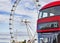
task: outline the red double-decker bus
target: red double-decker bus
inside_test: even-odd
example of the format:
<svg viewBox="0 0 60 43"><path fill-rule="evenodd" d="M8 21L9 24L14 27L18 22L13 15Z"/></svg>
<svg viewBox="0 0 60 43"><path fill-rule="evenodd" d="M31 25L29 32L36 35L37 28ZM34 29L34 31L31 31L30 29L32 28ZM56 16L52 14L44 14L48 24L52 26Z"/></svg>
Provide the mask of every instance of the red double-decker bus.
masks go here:
<svg viewBox="0 0 60 43"><path fill-rule="evenodd" d="M40 11L38 17L37 23L37 27L38 39L38 43L59 43L60 39L60 1L55 1L50 3L49 3L42 7L39 11Z"/></svg>

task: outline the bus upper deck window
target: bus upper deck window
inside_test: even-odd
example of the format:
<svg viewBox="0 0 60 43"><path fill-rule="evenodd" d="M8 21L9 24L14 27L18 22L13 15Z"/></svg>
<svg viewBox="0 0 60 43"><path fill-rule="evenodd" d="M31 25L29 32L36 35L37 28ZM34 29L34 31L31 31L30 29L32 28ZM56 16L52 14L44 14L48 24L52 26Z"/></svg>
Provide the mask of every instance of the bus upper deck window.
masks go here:
<svg viewBox="0 0 60 43"><path fill-rule="evenodd" d="M52 13L50 13L50 16L54 16L54 14Z"/></svg>
<svg viewBox="0 0 60 43"><path fill-rule="evenodd" d="M46 12L43 12L43 18L48 16Z"/></svg>
<svg viewBox="0 0 60 43"><path fill-rule="evenodd" d="M42 18L42 12L40 12L38 16L40 18Z"/></svg>
<svg viewBox="0 0 60 43"><path fill-rule="evenodd" d="M42 10L38 13L40 13L39 18L43 18L47 17L60 15L60 8L59 10L60 6L55 6L57 7L51 7L47 9Z"/></svg>
<svg viewBox="0 0 60 43"><path fill-rule="evenodd" d="M48 17L48 13L46 12L40 12L39 17L39 18L43 18Z"/></svg>

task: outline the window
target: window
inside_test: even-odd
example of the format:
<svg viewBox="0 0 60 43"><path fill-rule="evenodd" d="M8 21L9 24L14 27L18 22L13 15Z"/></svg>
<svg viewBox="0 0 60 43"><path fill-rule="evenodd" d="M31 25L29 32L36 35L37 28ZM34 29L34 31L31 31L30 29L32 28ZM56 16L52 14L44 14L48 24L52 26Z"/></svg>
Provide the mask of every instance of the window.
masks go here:
<svg viewBox="0 0 60 43"><path fill-rule="evenodd" d="M40 12L39 17L40 18L42 18L42 12Z"/></svg>
<svg viewBox="0 0 60 43"><path fill-rule="evenodd" d="M45 11L43 14L43 18L46 17L48 17L47 13Z"/></svg>
<svg viewBox="0 0 60 43"><path fill-rule="evenodd" d="M56 22L52 22L48 23L38 24L38 29L42 29L41 30L45 29L54 28L58 27L58 23Z"/></svg>
<svg viewBox="0 0 60 43"><path fill-rule="evenodd" d="M50 13L50 16L54 16L54 14L52 13Z"/></svg>
<svg viewBox="0 0 60 43"><path fill-rule="evenodd" d="M54 7L48 8L41 11L40 10L39 19L41 18L50 17L48 16L53 16L60 15L60 6L56 6Z"/></svg>
<svg viewBox="0 0 60 43"><path fill-rule="evenodd" d="M48 43L49 42L49 38L40 38L40 43Z"/></svg>
<svg viewBox="0 0 60 43"><path fill-rule="evenodd" d="M39 18L41 18L48 17L48 13L44 12L40 12Z"/></svg>

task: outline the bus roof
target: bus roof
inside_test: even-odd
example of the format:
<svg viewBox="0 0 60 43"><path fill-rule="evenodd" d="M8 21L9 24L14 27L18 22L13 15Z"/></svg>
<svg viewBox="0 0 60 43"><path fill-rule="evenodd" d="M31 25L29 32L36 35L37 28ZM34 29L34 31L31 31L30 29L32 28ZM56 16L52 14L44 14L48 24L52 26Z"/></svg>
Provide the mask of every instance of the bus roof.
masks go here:
<svg viewBox="0 0 60 43"><path fill-rule="evenodd" d="M40 9L40 11L48 8L56 6L60 6L60 1L55 1L50 3L49 3L44 6Z"/></svg>

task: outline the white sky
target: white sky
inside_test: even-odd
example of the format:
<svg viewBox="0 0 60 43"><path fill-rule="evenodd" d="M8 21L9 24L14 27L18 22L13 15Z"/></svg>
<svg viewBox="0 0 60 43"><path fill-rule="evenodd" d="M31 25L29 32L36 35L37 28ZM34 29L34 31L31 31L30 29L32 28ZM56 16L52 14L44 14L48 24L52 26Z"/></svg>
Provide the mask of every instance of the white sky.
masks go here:
<svg viewBox="0 0 60 43"><path fill-rule="evenodd" d="M14 23L17 23L13 26L16 26L14 28L18 30L21 35L21 33L22 31L22 35L26 36L25 35L24 33L28 33L26 31L26 29L25 25L20 22L22 18L23 19L28 19L31 23L30 24L33 30L32 29L33 33L37 30L36 29L37 25L36 27L37 21L37 16L38 16L36 7L33 1L36 1L34 0L21 0L21 1L17 7L15 13L16 14L15 17L15 21L18 21ZM12 8L13 2L16 0L0 0L0 33L3 33L1 32L8 34L10 30L9 29L9 15L11 11L10 11ZM41 2L39 4L43 5L42 6L52 1L56 1L54 0L38 0ZM24 38L25 37L23 37L23 38Z"/></svg>

